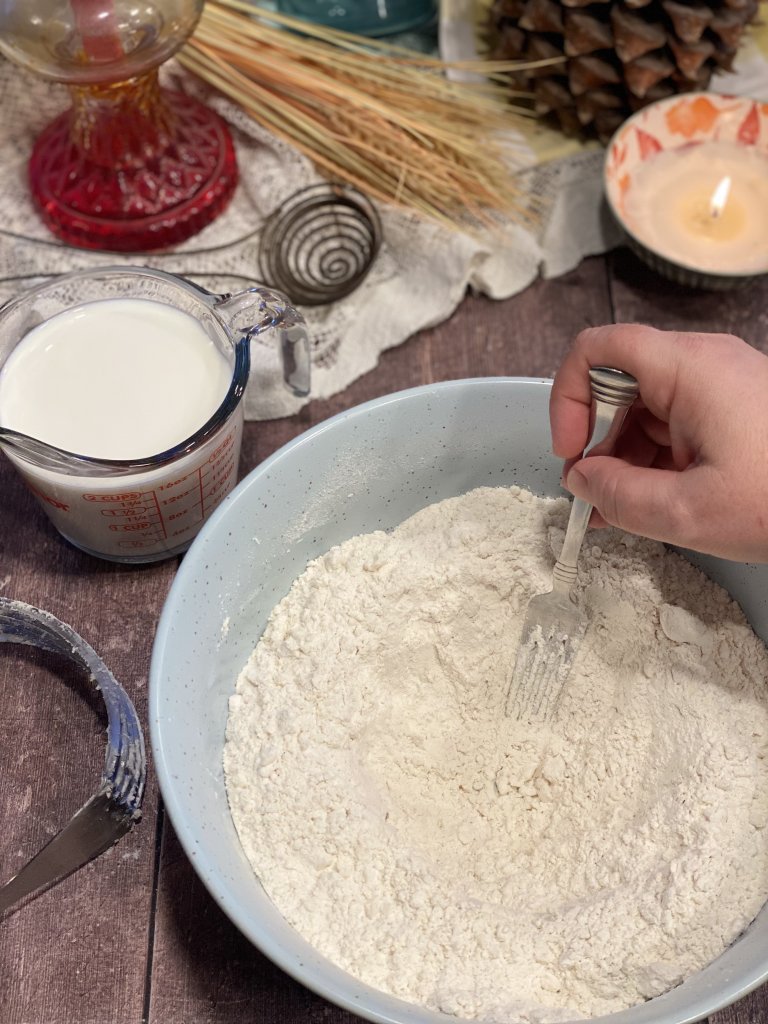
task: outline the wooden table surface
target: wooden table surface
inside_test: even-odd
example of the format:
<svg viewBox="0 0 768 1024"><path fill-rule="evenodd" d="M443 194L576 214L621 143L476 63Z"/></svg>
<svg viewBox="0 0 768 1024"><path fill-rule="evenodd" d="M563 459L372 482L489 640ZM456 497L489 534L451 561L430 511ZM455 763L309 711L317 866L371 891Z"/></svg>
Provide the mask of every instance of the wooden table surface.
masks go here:
<svg viewBox="0 0 768 1024"><path fill-rule="evenodd" d="M285 1022L353 1024L356 1019L301 987L256 951L219 910L200 883L165 817L151 764L142 823L108 853L0 922L0 1024L281 1024ZM295 435L338 411L387 392L444 379L491 375L552 376L575 333L585 326L615 321L637 321L664 328L734 332L768 352L768 278L744 291L717 294L682 290L655 276L625 250L589 259L564 277L536 283L506 302L468 295L450 320L386 353L377 368L332 399L312 402L295 418L246 425L241 475ZM103 724L84 700L84 687L78 676L50 658L24 648L0 647L0 881L9 878L68 818L95 789L103 760ZM178 564L177 560L145 567L123 567L89 557L63 543L4 457L0 461L0 594L45 608L74 627L95 648L131 696L146 726L147 678L151 647L159 613ZM719 1024L768 1023L768 985L712 1018Z"/></svg>

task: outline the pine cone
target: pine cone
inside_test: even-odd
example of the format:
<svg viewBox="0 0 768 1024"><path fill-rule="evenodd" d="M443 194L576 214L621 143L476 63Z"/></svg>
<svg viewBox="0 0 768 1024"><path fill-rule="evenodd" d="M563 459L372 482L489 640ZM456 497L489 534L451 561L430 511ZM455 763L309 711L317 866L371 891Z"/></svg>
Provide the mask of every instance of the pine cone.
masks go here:
<svg viewBox="0 0 768 1024"><path fill-rule="evenodd" d="M715 69L730 70L745 29L756 16L759 0L711 0L710 4L692 0L495 0L490 10L491 58L550 62L535 68L513 72L512 87L531 93L536 113L553 118L567 134L593 133L605 142L626 117L646 104L676 93L707 89Z"/></svg>

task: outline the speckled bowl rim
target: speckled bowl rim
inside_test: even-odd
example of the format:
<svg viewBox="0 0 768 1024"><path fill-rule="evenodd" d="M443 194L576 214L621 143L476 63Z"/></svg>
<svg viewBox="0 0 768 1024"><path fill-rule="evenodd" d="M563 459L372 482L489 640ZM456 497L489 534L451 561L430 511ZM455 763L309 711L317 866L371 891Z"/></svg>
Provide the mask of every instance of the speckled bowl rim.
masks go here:
<svg viewBox="0 0 768 1024"><path fill-rule="evenodd" d="M290 938L275 936L264 921L245 912L232 882L223 879L221 866L204 849L207 839L187 811L195 803L192 793L182 798L182 783L168 763L162 721L164 657L178 604L198 569L197 558L212 557L207 543L217 535L226 536L229 517L237 515L238 505L250 488L257 488L267 475L283 465L290 469L291 454L329 433L345 432L347 427L387 406L437 398L444 400L467 391L478 401L484 388L509 389L509 401L528 392L537 411L541 406L541 423L548 422L547 410L552 379L528 377L491 377L453 380L398 391L352 407L320 423L290 441L244 477L200 531L183 560L162 610L152 653L148 706L151 744L161 794L178 839L201 881L224 913L252 944L291 977L328 1001L376 1024L481 1024L417 1006L364 984L319 954L285 920L262 888L262 913L274 914L291 934ZM694 986L686 992L685 1011L674 1009L674 1001L682 986L631 1008L591 1019L602 1024L692 1024L739 1000L768 980L768 944L759 940L764 931L768 935L768 903L752 924L722 955L683 984ZM735 970L729 955L757 927L758 932L749 944L751 967L744 969L742 955ZM760 617L768 623L768 597L762 584L762 567L757 567L760 573L757 606ZM694 564L708 559L693 555ZM707 981L699 981L705 971Z"/></svg>
<svg viewBox="0 0 768 1024"><path fill-rule="evenodd" d="M716 286L719 279L726 288L728 281L734 285L745 284L768 274L768 262L763 270L745 272L714 271L699 267L676 258L672 259L663 253L648 247L628 225L612 194L613 189L607 179L608 166L614 149L624 135L651 111L662 112L669 107L682 102L692 102L703 97L717 101L738 102L747 105L763 102L753 98L713 92L692 92L666 97L638 110L623 122L613 134L606 146L602 173L604 194L611 213L617 223L631 241L631 247L655 269L674 279L674 269L682 270L687 280L679 282L707 287ZM664 147L665 151L679 147ZM687 145L684 140L679 146Z"/></svg>

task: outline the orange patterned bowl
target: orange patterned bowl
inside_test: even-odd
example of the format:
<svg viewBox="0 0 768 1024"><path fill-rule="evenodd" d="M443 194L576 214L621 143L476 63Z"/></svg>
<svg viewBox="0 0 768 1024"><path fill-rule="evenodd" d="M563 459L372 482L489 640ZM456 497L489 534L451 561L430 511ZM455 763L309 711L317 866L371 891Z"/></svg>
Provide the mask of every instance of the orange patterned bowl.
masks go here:
<svg viewBox="0 0 768 1024"><path fill-rule="evenodd" d="M716 94L693 93L661 100L638 111L619 128L608 145L604 170L604 185L608 204L627 236L628 243L651 268L683 285L721 289L742 285L768 272L768 104L753 99Z"/></svg>

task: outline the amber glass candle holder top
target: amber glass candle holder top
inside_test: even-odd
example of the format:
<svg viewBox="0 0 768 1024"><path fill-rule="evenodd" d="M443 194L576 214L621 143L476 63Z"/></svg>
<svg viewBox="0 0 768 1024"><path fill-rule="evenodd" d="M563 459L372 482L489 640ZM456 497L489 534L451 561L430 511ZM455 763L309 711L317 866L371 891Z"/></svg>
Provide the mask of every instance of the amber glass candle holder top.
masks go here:
<svg viewBox="0 0 768 1024"><path fill-rule="evenodd" d="M69 86L73 106L45 128L35 142L28 166L32 197L48 229L66 242L80 247L132 252L165 248L179 243L205 227L225 208L237 184L237 164L227 124L213 111L190 96L160 86L157 68L180 48L196 26L204 0L94 0L22 0L0 7L0 51L14 62L54 82Z"/></svg>

